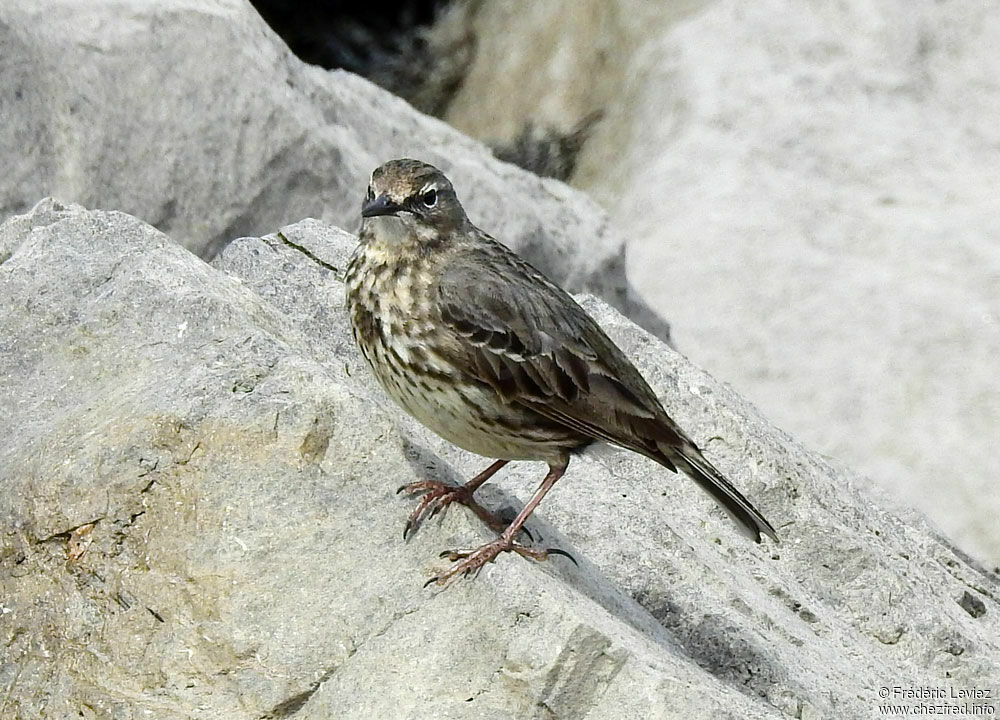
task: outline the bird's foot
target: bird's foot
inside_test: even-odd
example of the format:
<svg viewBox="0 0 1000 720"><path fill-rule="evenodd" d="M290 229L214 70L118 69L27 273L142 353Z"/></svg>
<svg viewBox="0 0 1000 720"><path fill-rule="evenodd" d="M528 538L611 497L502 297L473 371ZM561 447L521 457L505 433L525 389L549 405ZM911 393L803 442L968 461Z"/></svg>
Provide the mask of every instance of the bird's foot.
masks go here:
<svg viewBox="0 0 1000 720"><path fill-rule="evenodd" d="M467 506L489 527L499 533L506 529L506 523L481 505L474 499L472 491L463 486L454 486L432 480L425 480L404 485L398 489L397 493L424 493L417 506L410 515L405 525L403 534L404 540L411 532L416 532L424 519L433 517L454 502Z"/></svg>
<svg viewBox="0 0 1000 720"><path fill-rule="evenodd" d="M467 551L447 550L441 553L440 557L446 558L454 563L447 571L430 579L425 583L425 587L434 583L445 587L458 576L476 576L483 567L492 562L503 552L514 552L524 557L543 562L550 555L562 555L570 559L574 564L578 565L577 561L568 552L555 548L544 549L528 547L515 542L504 533L495 540L476 549Z"/></svg>

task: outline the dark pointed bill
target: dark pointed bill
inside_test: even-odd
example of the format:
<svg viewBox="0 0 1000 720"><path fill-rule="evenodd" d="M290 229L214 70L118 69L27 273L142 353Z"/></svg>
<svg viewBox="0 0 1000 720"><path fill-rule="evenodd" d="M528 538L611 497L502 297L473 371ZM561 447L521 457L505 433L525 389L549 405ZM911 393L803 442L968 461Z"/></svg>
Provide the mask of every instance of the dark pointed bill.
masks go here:
<svg viewBox="0 0 1000 720"><path fill-rule="evenodd" d="M385 193L371 200L366 200L363 204L361 213L363 217L370 217L395 214L403 208L392 201Z"/></svg>

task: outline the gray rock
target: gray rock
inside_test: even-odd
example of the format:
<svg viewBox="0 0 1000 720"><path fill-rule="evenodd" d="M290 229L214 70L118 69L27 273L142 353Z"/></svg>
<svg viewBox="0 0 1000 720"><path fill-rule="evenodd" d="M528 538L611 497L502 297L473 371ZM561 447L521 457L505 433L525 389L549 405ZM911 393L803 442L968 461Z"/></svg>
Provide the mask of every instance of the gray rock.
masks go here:
<svg viewBox="0 0 1000 720"><path fill-rule="evenodd" d="M376 388L350 341L338 275L355 240L343 231L309 220L270 236L236 239L210 266L130 215L44 202L0 228L0 409L6 428L0 439L0 716L16 718L512 718L695 718L864 717L876 715L882 687L984 688L1000 676L1000 582L949 546L918 515L888 509L859 477L805 450L726 387L592 296L581 300L638 365L673 414L779 529L781 544L749 544L692 484L631 453L593 453L578 459L529 523L539 542L572 551L580 568L558 558L538 565L510 556L444 591L420 588L442 566L438 551L483 542L489 533L458 507L404 543L400 531L412 503L395 495L397 485L430 475L460 482L487 462L450 447L406 417ZM517 506L540 480L540 465L519 463L482 494L491 507Z"/></svg>
<svg viewBox="0 0 1000 720"><path fill-rule="evenodd" d="M606 215L584 194L496 160L485 147L360 78L345 72L328 72L299 62L246 2L97 2L9 0L0 5L0 40L6 61L0 66L0 115L12 132L0 134L0 158L9 169L0 178L0 218L28 209L41 196L52 195L90 207L115 208L143 218L204 258L211 258L231 237L262 233L305 217L317 217L353 229L371 170L392 157L414 156L438 165L451 176L471 217L479 226L500 237L569 288L597 293L666 340L669 326L634 295L625 278L624 238L609 225Z"/></svg>
<svg viewBox="0 0 1000 720"><path fill-rule="evenodd" d="M753 2L650 3L643 0L553 0L516 11L510 3L476 3L468 27L476 36L476 55L445 119L473 137L511 140L526 121L566 129L595 109L604 112L580 155L572 182L600 200L628 241L629 276L655 310L671 318L678 348L761 406L772 419L808 445L857 467L927 514L963 547L992 565L1000 565L999 453L994 450L1000 424L1000 385L995 381L1000 342L1000 254L996 252L1000 155L1000 29L994 5L968 0L934 2L846 0L837 3Z"/></svg>

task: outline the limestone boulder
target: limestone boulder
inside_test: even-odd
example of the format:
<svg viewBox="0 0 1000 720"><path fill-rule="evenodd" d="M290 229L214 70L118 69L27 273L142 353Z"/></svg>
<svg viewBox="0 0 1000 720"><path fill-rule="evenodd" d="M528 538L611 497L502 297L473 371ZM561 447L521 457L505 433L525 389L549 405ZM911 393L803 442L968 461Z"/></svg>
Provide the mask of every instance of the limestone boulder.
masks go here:
<svg viewBox="0 0 1000 720"><path fill-rule="evenodd" d="M40 197L51 195L87 206L118 209L144 219L202 257L211 258L234 236L264 233L307 216L320 218L354 230L371 170L392 157L414 157L439 165L454 182L473 221L514 248L570 288L598 294L666 340L668 324L644 305L625 280L624 240L589 196L496 160L484 146L359 77L346 72L329 72L300 62L244 0L174 1L143 3L10 0L0 5L0 40L5 58L0 67L0 117L8 130L0 135L0 156L7 170L0 179L0 218L29 209Z"/></svg>
<svg viewBox="0 0 1000 720"><path fill-rule="evenodd" d="M272 235L236 239L209 265L146 223L120 212L94 211L49 200L0 227L0 410L6 427L0 445L0 716L16 718L290 718L369 717L442 718L804 718L873 716L883 702L916 703L882 695L884 688L984 689L1000 675L1000 582L955 549L915 513L895 508L861 477L805 449L729 388L592 296L580 299L640 368L671 413L779 529L781 543L748 543L692 484L637 456L606 450L578 458L529 523L536 542L572 552L579 567L561 558L538 564L505 555L478 576L442 591L422 584L444 566L439 551L484 542L490 533L457 507L404 542L401 528L413 503L394 494L398 485L429 476L462 482L488 462L449 446L403 415L377 388L349 338L340 275L355 238L321 221L303 221ZM541 478L542 465L517 464L485 489L482 500L502 513L518 507Z"/></svg>
<svg viewBox="0 0 1000 720"><path fill-rule="evenodd" d="M672 321L677 348L763 408L769 418L807 444L876 477L886 490L921 509L967 550L994 566L1000 565L1000 495L996 491L1000 455L993 450L1000 425L1000 387L995 379L1000 346L1000 255L996 251L1000 198L1000 54L996 7L973 0L804 3L785 0L667 3L554 0L523 10L510 3L475 3L467 16L450 15L478 38L465 82L444 116L455 127L482 139L510 141L528 121L566 132L589 113L603 113L578 159L572 182L601 202L628 243L628 276L651 306Z"/></svg>

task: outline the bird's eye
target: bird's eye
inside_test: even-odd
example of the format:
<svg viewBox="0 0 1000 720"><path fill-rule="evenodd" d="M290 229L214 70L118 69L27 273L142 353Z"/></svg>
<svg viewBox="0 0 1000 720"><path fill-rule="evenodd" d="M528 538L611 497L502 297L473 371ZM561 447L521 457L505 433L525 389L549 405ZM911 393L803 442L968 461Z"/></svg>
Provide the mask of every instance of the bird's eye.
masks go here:
<svg viewBox="0 0 1000 720"><path fill-rule="evenodd" d="M369 201L373 200L375 196L373 189L370 185L367 190L366 196L366 200Z"/></svg>
<svg viewBox="0 0 1000 720"><path fill-rule="evenodd" d="M422 194L421 201L425 207L432 208L436 205L437 201L437 190L432 189Z"/></svg>

